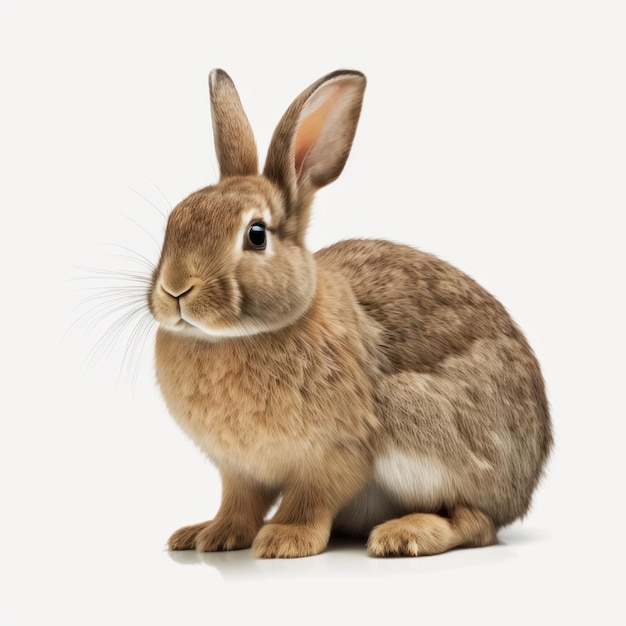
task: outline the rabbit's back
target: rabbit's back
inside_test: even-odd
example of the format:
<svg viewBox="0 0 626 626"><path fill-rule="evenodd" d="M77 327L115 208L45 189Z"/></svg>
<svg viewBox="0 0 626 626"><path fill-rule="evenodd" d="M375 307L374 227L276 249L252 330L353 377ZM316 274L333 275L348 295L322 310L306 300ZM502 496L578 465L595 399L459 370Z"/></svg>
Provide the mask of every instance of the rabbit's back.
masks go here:
<svg viewBox="0 0 626 626"><path fill-rule="evenodd" d="M357 240L342 241L318 252L316 256L318 262L332 267L348 279L358 302L368 316L382 327L384 338L384 349L392 371L432 372L449 356L466 352L476 340L496 340L502 336L523 340L521 334L501 304L471 278L453 266L432 255L410 247L382 240Z"/></svg>

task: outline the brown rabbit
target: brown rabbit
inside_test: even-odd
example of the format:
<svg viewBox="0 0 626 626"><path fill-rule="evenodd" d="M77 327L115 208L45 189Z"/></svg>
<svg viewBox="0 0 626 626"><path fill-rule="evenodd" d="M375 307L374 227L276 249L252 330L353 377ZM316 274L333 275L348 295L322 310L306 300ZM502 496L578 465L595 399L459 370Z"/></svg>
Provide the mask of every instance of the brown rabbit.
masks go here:
<svg viewBox="0 0 626 626"><path fill-rule="evenodd" d="M180 529L169 539L170 550L220 551L252 547L258 557L300 557L323 552L333 530L368 539L367 549L372 556L431 555L460 546L483 546L495 543L497 529L526 514L551 446L551 426L542 376L535 355L502 305L469 277L440 259L406 246L378 240L345 240L313 254L303 244L314 192L337 178L345 165L357 126L366 81L361 72L338 70L316 81L290 105L273 135L263 174L259 175L254 137L232 81L223 70L213 70L209 78L216 150L221 172L220 182L192 194L172 211L149 296L150 309L158 323L156 363L158 381L169 409L179 424L219 468L223 484L222 504L213 520ZM274 518L265 522L269 508L281 498Z"/></svg>

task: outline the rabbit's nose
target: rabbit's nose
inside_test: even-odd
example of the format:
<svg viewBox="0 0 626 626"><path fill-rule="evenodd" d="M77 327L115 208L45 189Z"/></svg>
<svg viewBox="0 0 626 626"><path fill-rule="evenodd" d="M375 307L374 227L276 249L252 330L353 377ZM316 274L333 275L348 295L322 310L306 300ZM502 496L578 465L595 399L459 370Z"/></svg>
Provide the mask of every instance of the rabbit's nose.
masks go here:
<svg viewBox="0 0 626 626"><path fill-rule="evenodd" d="M176 299L180 299L188 294L194 289L195 285L193 283L189 286L186 285L182 288L179 287L178 289L165 285L162 282L159 287L168 295Z"/></svg>

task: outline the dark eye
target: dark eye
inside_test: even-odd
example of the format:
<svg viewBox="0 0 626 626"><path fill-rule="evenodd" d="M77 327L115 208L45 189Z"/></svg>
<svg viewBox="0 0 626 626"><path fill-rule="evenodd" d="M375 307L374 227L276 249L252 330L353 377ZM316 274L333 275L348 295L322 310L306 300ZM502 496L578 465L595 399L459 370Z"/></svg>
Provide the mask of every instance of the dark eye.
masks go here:
<svg viewBox="0 0 626 626"><path fill-rule="evenodd" d="M260 222L254 222L248 229L246 239L246 248L254 250L262 250L266 248L267 237L266 236L266 227L264 223Z"/></svg>

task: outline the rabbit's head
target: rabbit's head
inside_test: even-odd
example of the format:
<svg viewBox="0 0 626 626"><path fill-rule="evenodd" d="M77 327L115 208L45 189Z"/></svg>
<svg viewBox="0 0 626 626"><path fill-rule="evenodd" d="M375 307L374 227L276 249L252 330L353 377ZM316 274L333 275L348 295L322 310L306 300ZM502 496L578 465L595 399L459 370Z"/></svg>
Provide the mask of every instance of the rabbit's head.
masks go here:
<svg viewBox="0 0 626 626"><path fill-rule="evenodd" d="M215 144L220 170L220 181L191 195L174 208L168 220L160 261L154 274L149 296L150 310L162 328L169 331L206 338L245 336L275 330L293 323L309 308L315 295L316 271L313 257L303 244L313 192L337 178L343 169L351 147L360 112L365 82L364 76L357 72L344 70L331 73L310 86L290 106L279 123L270 144L263 174L259 175L255 140L235 87L228 75L221 70L213 70L209 79Z"/></svg>

